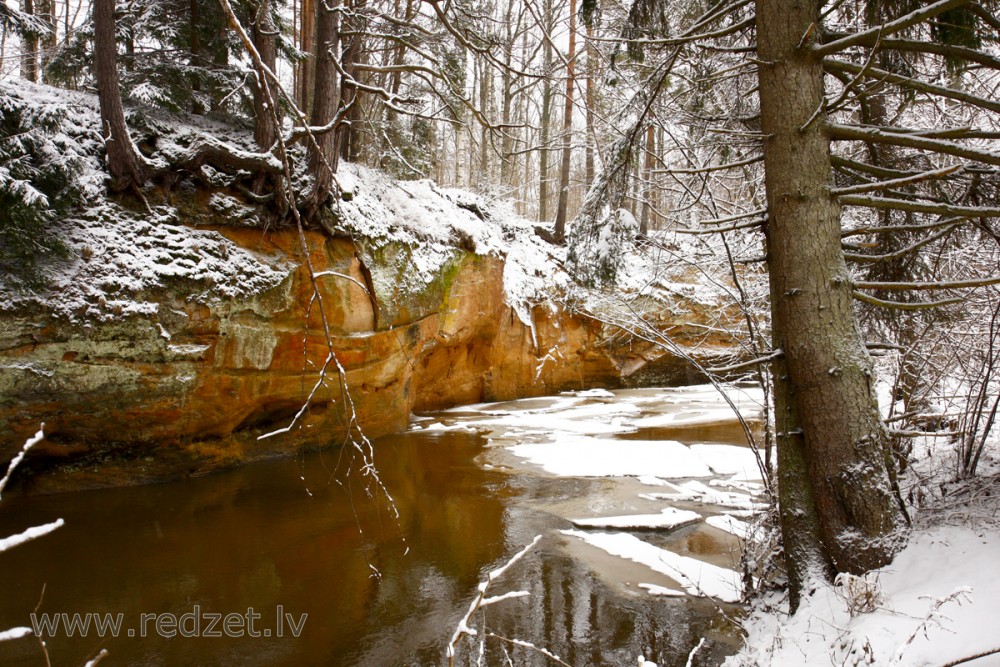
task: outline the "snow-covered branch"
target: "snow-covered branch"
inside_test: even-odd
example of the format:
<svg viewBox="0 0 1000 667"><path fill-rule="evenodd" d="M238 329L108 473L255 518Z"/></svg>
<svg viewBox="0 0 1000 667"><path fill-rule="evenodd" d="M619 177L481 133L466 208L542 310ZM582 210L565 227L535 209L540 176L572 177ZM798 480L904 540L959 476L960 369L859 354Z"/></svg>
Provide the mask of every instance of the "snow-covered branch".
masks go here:
<svg viewBox="0 0 1000 667"><path fill-rule="evenodd" d="M485 594L491 584L500 577L513 565L532 549L541 539L542 535L536 535L532 541L508 560L505 564L489 573L486 580L480 583L478 587L478 593L472 602L469 609L465 615L459 622L452 637L447 646L447 654L450 667L454 666L454 660L456 645L463 635L475 636L479 632L470 626L470 622L474 614L484 606L512 597L521 597L525 594L520 591L490 598L486 598Z"/></svg>
<svg viewBox="0 0 1000 667"><path fill-rule="evenodd" d="M44 422L37 432L26 441L21 450L11 461L8 466L5 476L0 481L0 498L2 494L14 471L21 462L28 451L44 438Z"/></svg>
<svg viewBox="0 0 1000 667"><path fill-rule="evenodd" d="M911 311L923 310L961 303L963 299L948 299L932 302L900 302L882 299L865 294L855 289L852 294L855 299L864 303L871 305L898 310Z"/></svg>
<svg viewBox="0 0 1000 667"><path fill-rule="evenodd" d="M840 39L813 47L814 54L823 55L835 53L851 47L865 44L882 36L887 36L899 32L956 7L968 4L968 0L939 0L939 1L898 18L867 30L844 37Z"/></svg>
<svg viewBox="0 0 1000 667"><path fill-rule="evenodd" d="M887 198L858 195L847 195L839 197L841 204L884 210L894 210L941 215L971 217L1000 217L1000 208L996 207L965 206L946 203L935 203L895 198Z"/></svg>
<svg viewBox="0 0 1000 667"><path fill-rule="evenodd" d="M910 185L928 180L935 180L964 173L964 167L960 165L953 165L939 169L929 170L921 173L894 179L834 189L831 193L838 196L884 190Z"/></svg>
<svg viewBox="0 0 1000 667"><path fill-rule="evenodd" d="M747 361L723 367L707 368L705 370L710 373L720 374L768 363L780 357L784 354L780 348L767 355Z"/></svg>
<svg viewBox="0 0 1000 667"><path fill-rule="evenodd" d="M64 520L60 518L55 521L39 526L35 526L27 529L20 533L4 538L0 539L0 553L50 533L64 525Z"/></svg>
<svg viewBox="0 0 1000 667"><path fill-rule="evenodd" d="M892 282L858 281L854 283L854 288L865 289L874 289L890 291L933 290L966 289L1000 284L1000 277L956 281L916 282Z"/></svg>
<svg viewBox="0 0 1000 667"><path fill-rule="evenodd" d="M64 525L65 521L61 518L55 521L39 526L34 526L14 535L0 539L0 553L50 533ZM44 438L44 424L42 424L37 432L27 440L21 450L12 460L9 464L5 475L0 481L0 494L8 483L13 473L28 451ZM21 638L32 634L32 629L27 627L17 627L0 631L0 642Z"/></svg>
<svg viewBox="0 0 1000 667"><path fill-rule="evenodd" d="M846 230L842 232L842 238L861 235L907 232L915 232L927 231L941 228L963 223L968 220L964 215L959 217L953 217L931 223L921 224L901 225L879 226L867 226Z"/></svg>
<svg viewBox="0 0 1000 667"><path fill-rule="evenodd" d="M826 57L823 62L825 69L836 72L842 72L901 86L918 92L922 92L933 96L951 99L996 112L1000 112L1000 102L985 98L960 90L901 75L874 67L865 68L855 64Z"/></svg>
<svg viewBox="0 0 1000 667"><path fill-rule="evenodd" d="M868 128L832 123L826 123L826 131L833 140L848 140L893 145L936 152L994 165L1000 165L1000 153L963 146L950 141L914 136L912 134L887 131L877 128Z"/></svg>

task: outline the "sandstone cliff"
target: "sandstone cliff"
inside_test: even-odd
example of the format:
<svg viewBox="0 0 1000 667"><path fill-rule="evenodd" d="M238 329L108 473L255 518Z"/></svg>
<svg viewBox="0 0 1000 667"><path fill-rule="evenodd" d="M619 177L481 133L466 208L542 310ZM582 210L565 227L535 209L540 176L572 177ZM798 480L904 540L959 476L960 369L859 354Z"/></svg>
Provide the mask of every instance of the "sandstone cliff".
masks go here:
<svg viewBox="0 0 1000 667"><path fill-rule="evenodd" d="M57 482L36 474L37 490L143 482L203 472L267 456L340 444L356 433L351 417L369 438L405 429L411 412L597 386L618 386L642 370L661 383L684 383L691 375L684 361L549 299L512 298L512 284L527 271L482 237L506 228L446 196L423 206L438 207L440 216L479 218L483 232L459 233L452 223L443 238L401 239L385 229L376 238L334 238L308 231L304 240L318 289L315 293L298 233L229 226L194 230L171 221L109 220L77 222L73 257L43 295L9 297L0 314L0 460L8 460L42 421L48 438L33 454L33 471L61 470ZM360 196L352 205L355 221L389 216L412 233L427 218L381 200L385 210L356 213L367 204ZM698 309L679 307L672 321L660 323L682 339ZM555 262L533 289L555 288ZM538 251L544 247L525 226L518 233ZM295 424L289 431L258 441L260 435ZM727 341L708 340L704 355ZM326 325L336 357L329 362ZM426 248L433 248L435 260L427 266Z"/></svg>

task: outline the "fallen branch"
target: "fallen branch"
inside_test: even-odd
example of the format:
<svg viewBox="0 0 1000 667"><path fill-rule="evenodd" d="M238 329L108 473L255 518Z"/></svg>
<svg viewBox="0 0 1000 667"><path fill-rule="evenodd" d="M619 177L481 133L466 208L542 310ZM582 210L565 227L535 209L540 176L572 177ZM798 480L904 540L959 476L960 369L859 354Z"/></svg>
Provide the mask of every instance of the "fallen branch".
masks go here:
<svg viewBox="0 0 1000 667"><path fill-rule="evenodd" d="M1000 647L975 654L961 659L946 663L946 664L941 667L954 667L957 665L968 663L991 655L1000 654Z"/></svg>

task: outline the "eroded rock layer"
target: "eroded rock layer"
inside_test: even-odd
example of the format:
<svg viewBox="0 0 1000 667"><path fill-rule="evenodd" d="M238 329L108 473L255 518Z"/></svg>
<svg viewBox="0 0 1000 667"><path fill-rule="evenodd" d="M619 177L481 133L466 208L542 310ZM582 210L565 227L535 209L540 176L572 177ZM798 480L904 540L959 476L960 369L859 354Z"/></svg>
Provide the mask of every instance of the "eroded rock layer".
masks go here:
<svg viewBox="0 0 1000 667"><path fill-rule="evenodd" d="M270 286L237 298L205 298L206 285L187 281L144 295L146 312L125 312L99 318L73 318L34 307L0 313L0 461L8 460L43 421L47 437L32 454L33 486L38 491L145 482L204 472L268 456L344 443L360 429L370 438L406 429L410 413L482 401L504 400L596 386L615 386L653 361L660 367L658 382L683 383L688 372L684 363L581 314L570 314L550 304L534 307L529 327L504 300L502 259L459 250L420 290L399 290L398 272L409 271L406 245L367 248L362 244L309 232L305 238L319 299L295 232L221 228L216 231L280 275ZM282 429L288 430L263 439L258 436Z"/></svg>

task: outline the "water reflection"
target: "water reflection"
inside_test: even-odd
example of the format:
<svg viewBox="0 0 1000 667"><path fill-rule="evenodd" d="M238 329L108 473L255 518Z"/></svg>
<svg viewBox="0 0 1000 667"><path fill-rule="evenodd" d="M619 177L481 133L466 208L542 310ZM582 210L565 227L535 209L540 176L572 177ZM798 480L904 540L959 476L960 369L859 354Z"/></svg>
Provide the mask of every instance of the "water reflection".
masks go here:
<svg viewBox="0 0 1000 667"><path fill-rule="evenodd" d="M178 665L434 665L444 663L444 646L473 596L478 580L539 533L548 535L538 549L511 570L493 593L527 589L531 597L490 606L484 619L496 634L545 646L573 665L631 665L640 652L663 665L683 665L690 650L703 635L713 639L695 664L714 664L734 646L712 602L688 599L656 599L611 587L573 556L554 529L569 527L565 520L531 505L530 498L572 497L599 483L593 480L547 479L488 470L475 462L484 444L477 434L455 431L402 434L377 441L377 467L400 512L398 522L384 502L370 499L356 479L342 483L334 472L344 464L335 451L258 464L214 476L164 485L3 500L0 510L0 536L62 516L68 524L52 535L0 555L0 628L26 624L44 589L40 612L124 613L123 631L139 627L140 614L170 612L245 613L249 607L262 615L256 628L274 629L277 606L296 617L308 614L301 636L276 638L159 638L148 623L146 638L52 637L47 643L52 664L79 664L105 647L111 654L105 664ZM545 657L497 638L486 642L487 664L548 664ZM41 666L45 660L35 638L0 643L0 664ZM473 664L478 644L467 638L460 647L459 664Z"/></svg>

